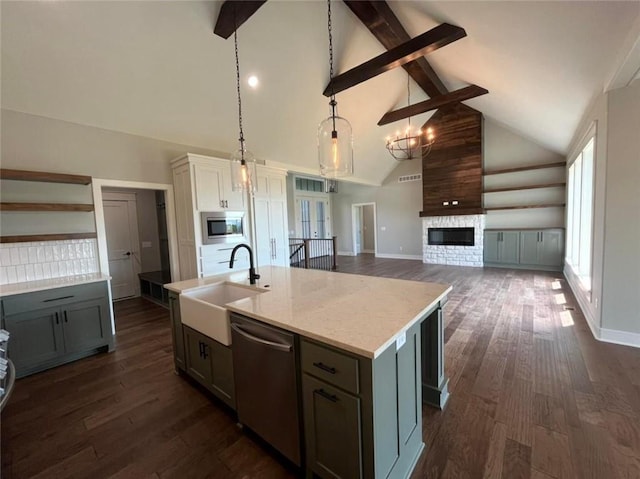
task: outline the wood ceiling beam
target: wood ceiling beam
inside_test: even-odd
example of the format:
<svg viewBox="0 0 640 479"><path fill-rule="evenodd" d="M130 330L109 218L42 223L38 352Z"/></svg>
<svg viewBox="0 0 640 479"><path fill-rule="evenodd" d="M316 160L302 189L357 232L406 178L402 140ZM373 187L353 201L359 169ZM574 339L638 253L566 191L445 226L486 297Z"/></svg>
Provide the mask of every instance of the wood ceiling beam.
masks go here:
<svg viewBox="0 0 640 479"><path fill-rule="evenodd" d="M333 78L323 93L326 97L338 93L392 69L399 67L451 43L467 35L463 28L444 23L372 59Z"/></svg>
<svg viewBox="0 0 640 479"><path fill-rule="evenodd" d="M221 7L214 30L215 34L225 39L229 38L235 31L238 28L252 16L267 0L226 0Z"/></svg>
<svg viewBox="0 0 640 479"><path fill-rule="evenodd" d="M386 1L343 0L346 5L371 32L382 45L388 50L406 42L411 38L393 12ZM424 91L430 97L435 97L449 92L426 59L421 57L402 66L410 76Z"/></svg>
<svg viewBox="0 0 640 479"><path fill-rule="evenodd" d="M488 93L488 90L476 85L470 85L470 86L421 102L396 110L387 113L376 123L380 126L436 109L440 108L446 105L459 102L480 96Z"/></svg>

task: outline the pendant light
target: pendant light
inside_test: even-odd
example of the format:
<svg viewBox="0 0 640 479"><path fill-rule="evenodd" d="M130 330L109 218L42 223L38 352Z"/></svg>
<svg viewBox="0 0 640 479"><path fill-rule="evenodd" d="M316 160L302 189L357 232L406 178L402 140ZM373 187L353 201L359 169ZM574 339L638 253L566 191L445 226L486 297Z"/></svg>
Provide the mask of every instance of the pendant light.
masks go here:
<svg viewBox="0 0 640 479"><path fill-rule="evenodd" d="M246 149L245 141L243 133L241 97L240 86L240 74L237 35L237 27L234 33L235 56L236 64L236 73L239 127L239 149L234 152L231 157L231 169L232 187L233 191L248 191L253 194L256 190L256 164L254 155Z"/></svg>
<svg viewBox="0 0 640 479"><path fill-rule="evenodd" d="M411 116L408 120L408 125L404 132L397 131L395 137L386 137L386 147L390 154L398 161L410 160L417 157L424 157L428 155L435 140L435 137L432 128L428 128L424 131L418 128L414 131L411 130ZM407 89L408 99L407 103L410 107L410 78L407 73Z"/></svg>
<svg viewBox="0 0 640 479"><path fill-rule="evenodd" d="M345 119L337 115L336 111L337 103L335 99L335 95L332 90L330 103L331 116L321 122L318 129L318 155L321 175L330 178L346 177L353 175L353 141L351 124ZM330 83L333 78L333 57L331 11L331 0L328 0L328 26L330 73Z"/></svg>

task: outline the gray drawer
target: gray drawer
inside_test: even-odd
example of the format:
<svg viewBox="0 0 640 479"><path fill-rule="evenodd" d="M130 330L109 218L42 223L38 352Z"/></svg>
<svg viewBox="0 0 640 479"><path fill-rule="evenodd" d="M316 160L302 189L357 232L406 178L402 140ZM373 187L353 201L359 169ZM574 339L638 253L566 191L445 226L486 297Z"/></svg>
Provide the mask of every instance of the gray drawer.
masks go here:
<svg viewBox="0 0 640 479"><path fill-rule="evenodd" d="M317 344L309 342L303 339L301 342L301 366L303 371L336 386L355 394L359 394L359 388L358 359L332 349L327 348Z"/></svg>
<svg viewBox="0 0 640 479"><path fill-rule="evenodd" d="M55 307L77 302L107 297L107 285L106 281L98 281L100 282L87 283L78 285L56 288L40 291L20 294L3 298L2 303L5 316L46 308Z"/></svg>

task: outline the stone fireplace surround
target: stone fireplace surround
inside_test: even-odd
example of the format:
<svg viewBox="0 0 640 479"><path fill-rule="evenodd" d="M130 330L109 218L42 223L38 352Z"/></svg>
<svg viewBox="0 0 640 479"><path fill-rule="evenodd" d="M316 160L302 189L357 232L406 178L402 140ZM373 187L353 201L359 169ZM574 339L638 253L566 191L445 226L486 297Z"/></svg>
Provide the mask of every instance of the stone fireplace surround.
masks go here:
<svg viewBox="0 0 640 479"><path fill-rule="evenodd" d="M483 266L483 244L485 224L485 215L457 215L455 216L440 216L424 217L422 226L423 238L423 262L430 264L455 265L481 267ZM428 245L428 228L460 228L463 227L474 227L474 246Z"/></svg>

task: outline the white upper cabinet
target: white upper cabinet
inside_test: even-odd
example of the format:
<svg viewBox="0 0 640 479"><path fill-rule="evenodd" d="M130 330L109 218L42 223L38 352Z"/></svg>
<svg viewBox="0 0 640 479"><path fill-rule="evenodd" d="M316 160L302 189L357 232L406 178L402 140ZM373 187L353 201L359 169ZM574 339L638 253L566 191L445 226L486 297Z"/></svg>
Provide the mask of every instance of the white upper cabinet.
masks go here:
<svg viewBox="0 0 640 479"><path fill-rule="evenodd" d="M242 211L245 209L244 192L234 192L232 186L230 166L230 162L227 160L199 157L197 161L192 161L193 174L195 186L195 207L198 212L228 210Z"/></svg>

